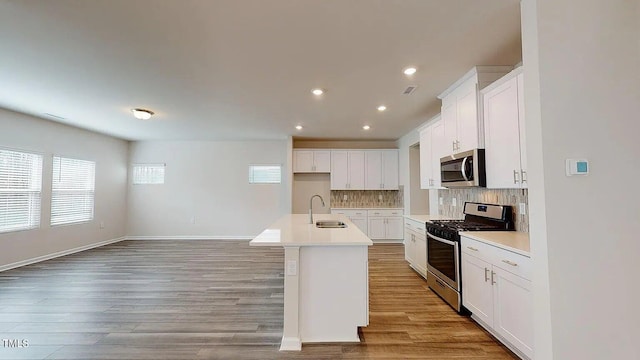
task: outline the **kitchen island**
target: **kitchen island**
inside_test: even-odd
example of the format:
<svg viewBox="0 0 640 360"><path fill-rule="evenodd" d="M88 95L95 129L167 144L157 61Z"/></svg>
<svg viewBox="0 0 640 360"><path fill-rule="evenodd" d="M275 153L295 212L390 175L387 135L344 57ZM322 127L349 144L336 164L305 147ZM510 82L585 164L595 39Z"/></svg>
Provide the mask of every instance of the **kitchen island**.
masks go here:
<svg viewBox="0 0 640 360"><path fill-rule="evenodd" d="M319 228L314 224L309 224L309 214L288 214L279 219L250 242L250 246L283 246L285 251L284 268L284 318L283 335L280 350L301 350L302 343L325 342L359 342L358 327L368 325L368 247L374 243L344 215L316 214L313 221L336 220L346 223L346 228Z"/></svg>

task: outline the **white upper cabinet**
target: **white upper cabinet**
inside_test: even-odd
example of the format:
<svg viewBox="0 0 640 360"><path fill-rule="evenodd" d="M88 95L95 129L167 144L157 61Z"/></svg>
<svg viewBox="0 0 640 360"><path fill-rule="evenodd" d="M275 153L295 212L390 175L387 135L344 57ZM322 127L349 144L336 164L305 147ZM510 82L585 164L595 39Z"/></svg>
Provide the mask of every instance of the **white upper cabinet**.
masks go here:
<svg viewBox="0 0 640 360"><path fill-rule="evenodd" d="M443 146L444 136L444 125L438 116L430 125L420 130L420 173L421 189L437 189L441 187L440 159L444 154Z"/></svg>
<svg viewBox="0 0 640 360"><path fill-rule="evenodd" d="M293 168L294 173L329 173L331 169L330 160L330 150L303 150L293 149Z"/></svg>
<svg viewBox="0 0 640 360"><path fill-rule="evenodd" d="M339 150L331 150L331 190L365 190L365 151Z"/></svg>
<svg viewBox="0 0 640 360"><path fill-rule="evenodd" d="M522 89L522 71L520 67L482 91L483 96L486 168L487 188L527 188L526 145L523 98Z"/></svg>
<svg viewBox="0 0 640 360"><path fill-rule="evenodd" d="M444 127L444 142L445 156L478 148L484 148L483 133L478 129L482 129L482 118L480 109L479 90L502 76L512 69L510 66L476 66L455 83L437 97L442 100L441 114Z"/></svg>
<svg viewBox="0 0 640 360"><path fill-rule="evenodd" d="M365 190L398 190L398 151L394 149L395 150L369 150L365 152Z"/></svg>

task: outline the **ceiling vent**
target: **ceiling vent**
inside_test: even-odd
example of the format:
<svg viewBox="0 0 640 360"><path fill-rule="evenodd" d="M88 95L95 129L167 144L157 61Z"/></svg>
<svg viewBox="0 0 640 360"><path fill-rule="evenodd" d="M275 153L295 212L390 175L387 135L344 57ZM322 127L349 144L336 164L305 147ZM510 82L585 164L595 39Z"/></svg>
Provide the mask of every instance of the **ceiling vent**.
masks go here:
<svg viewBox="0 0 640 360"><path fill-rule="evenodd" d="M409 95L413 93L416 89L419 86L415 85L410 85L404 90L402 94L405 95Z"/></svg>

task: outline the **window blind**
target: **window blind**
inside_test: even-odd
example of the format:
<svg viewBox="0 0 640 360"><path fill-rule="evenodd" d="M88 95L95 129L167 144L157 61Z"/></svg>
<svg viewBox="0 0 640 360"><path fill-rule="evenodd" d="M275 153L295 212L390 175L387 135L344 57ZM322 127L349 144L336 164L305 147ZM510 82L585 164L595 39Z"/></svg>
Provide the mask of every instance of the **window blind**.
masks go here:
<svg viewBox="0 0 640 360"><path fill-rule="evenodd" d="M0 149L0 232L6 232L36 228L39 227L41 207L42 159L41 155Z"/></svg>
<svg viewBox="0 0 640 360"><path fill-rule="evenodd" d="M249 165L249 184L277 184L281 183L281 165Z"/></svg>
<svg viewBox="0 0 640 360"><path fill-rule="evenodd" d="M93 220L94 210L95 180L95 162L53 156L53 163L52 193L51 208L51 225L57 225L75 223Z"/></svg>
<svg viewBox="0 0 640 360"><path fill-rule="evenodd" d="M164 184L165 168L165 164L133 164L133 184Z"/></svg>

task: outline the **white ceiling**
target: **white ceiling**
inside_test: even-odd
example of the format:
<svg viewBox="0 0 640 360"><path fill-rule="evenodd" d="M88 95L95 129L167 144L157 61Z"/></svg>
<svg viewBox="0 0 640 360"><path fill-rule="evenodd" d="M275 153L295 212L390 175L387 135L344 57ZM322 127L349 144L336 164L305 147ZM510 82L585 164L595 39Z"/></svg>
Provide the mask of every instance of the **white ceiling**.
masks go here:
<svg viewBox="0 0 640 360"><path fill-rule="evenodd" d="M440 101L435 97L474 65L514 65L521 60L519 0L112 0L0 0L0 106L52 120L45 112L65 118L61 122L131 140L275 139L290 136L342 139L396 139L439 112ZM157 113L150 121L134 120L129 109L136 107L149 108ZM414 64L419 70L411 79L402 74L403 67ZM320 100L309 92L316 86L327 90ZM420 86L412 95L400 95L409 84ZM375 108L384 103L389 109L381 114ZM361 129L365 122L373 128L367 132ZM305 126L301 132L293 128L298 124Z"/></svg>

